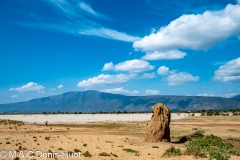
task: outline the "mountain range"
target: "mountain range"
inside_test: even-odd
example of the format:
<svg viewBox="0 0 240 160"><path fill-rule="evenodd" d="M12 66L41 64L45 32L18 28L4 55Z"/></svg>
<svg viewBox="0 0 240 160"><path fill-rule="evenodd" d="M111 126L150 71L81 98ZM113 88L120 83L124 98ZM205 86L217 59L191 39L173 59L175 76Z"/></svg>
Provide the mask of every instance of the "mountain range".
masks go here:
<svg viewBox="0 0 240 160"><path fill-rule="evenodd" d="M22 102L4 104L0 104L0 113L31 113L54 112L97 112L101 111L105 112L120 111L151 111L152 106L157 103L165 103L170 110L211 110L219 110L240 109L240 95L230 98L215 97L195 96L185 96L163 95L141 96L126 96L124 95L107 93L90 90L86 91L68 92L60 95L56 95L42 98L33 99L28 101Z"/></svg>

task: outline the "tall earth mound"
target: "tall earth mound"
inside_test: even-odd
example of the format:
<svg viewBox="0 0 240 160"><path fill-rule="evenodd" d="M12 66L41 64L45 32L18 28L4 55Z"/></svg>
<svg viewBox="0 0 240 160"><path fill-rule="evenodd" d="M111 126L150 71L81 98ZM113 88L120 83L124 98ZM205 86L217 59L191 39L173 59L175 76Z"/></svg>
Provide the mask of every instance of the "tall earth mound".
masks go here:
<svg viewBox="0 0 240 160"><path fill-rule="evenodd" d="M151 120L148 124L145 137L145 142L155 142L153 143L160 142L170 142L170 126L169 128L170 123L170 119L171 117L170 112L167 107L167 106L161 103L156 103L152 108L153 114L151 118Z"/></svg>

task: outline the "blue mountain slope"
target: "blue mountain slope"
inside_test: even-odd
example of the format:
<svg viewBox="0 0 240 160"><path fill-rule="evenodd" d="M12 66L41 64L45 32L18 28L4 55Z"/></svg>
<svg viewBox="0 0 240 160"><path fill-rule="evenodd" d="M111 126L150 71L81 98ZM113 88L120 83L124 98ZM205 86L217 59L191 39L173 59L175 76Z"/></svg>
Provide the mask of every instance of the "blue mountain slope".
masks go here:
<svg viewBox="0 0 240 160"><path fill-rule="evenodd" d="M221 110L236 109L240 109L240 101L235 100L230 98L212 97L190 96L171 96L167 95L145 96L127 96L116 94L105 93L96 91L90 91L78 92L69 92L59 95L35 99L29 101L23 102L4 104L0 104L0 113L6 112L7 113L31 113L54 112L93 112L102 111L106 112L113 111L151 111L151 107L156 103L162 102L166 104L170 110L188 110L217 109Z"/></svg>

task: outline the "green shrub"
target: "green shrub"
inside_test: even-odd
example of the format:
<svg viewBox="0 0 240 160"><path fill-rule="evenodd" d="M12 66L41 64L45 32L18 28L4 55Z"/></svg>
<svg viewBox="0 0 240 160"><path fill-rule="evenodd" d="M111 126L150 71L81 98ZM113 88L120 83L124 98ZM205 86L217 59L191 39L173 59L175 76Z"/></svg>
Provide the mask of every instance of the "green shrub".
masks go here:
<svg viewBox="0 0 240 160"><path fill-rule="evenodd" d="M123 149L124 151L133 153L137 153L139 152L132 149L128 148L125 149Z"/></svg>
<svg viewBox="0 0 240 160"><path fill-rule="evenodd" d="M186 151L185 152L186 155L193 155L196 157L207 158L219 160L228 160L230 157L230 149L234 146L231 144L226 142L222 139L216 136L212 135L199 139L196 139L190 142L186 145L187 147Z"/></svg>
<svg viewBox="0 0 240 160"><path fill-rule="evenodd" d="M92 155L88 152L90 151L87 151L82 154L84 157L91 157Z"/></svg>
<svg viewBox="0 0 240 160"><path fill-rule="evenodd" d="M205 131L203 130L198 130L196 131L189 136L192 138L203 138L204 136Z"/></svg>
<svg viewBox="0 0 240 160"><path fill-rule="evenodd" d="M167 149L163 155L163 157L180 156L183 154L180 148L176 148L173 146L171 146L171 147Z"/></svg>

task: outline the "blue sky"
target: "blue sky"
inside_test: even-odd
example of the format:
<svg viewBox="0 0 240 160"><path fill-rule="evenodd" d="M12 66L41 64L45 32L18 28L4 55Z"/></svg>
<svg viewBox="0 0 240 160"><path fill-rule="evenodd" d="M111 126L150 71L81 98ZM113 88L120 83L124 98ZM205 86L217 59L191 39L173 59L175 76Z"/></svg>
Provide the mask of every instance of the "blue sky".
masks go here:
<svg viewBox="0 0 240 160"><path fill-rule="evenodd" d="M38 0L34 1L0 0L0 103L11 103L73 91L95 90L112 93L117 93L127 95L190 95L231 97L240 94L240 1L232 0L187 0L183 2L179 0L161 0L135 0L131 1L125 0L118 1L114 0L104 0L100 1L92 0Z"/></svg>

